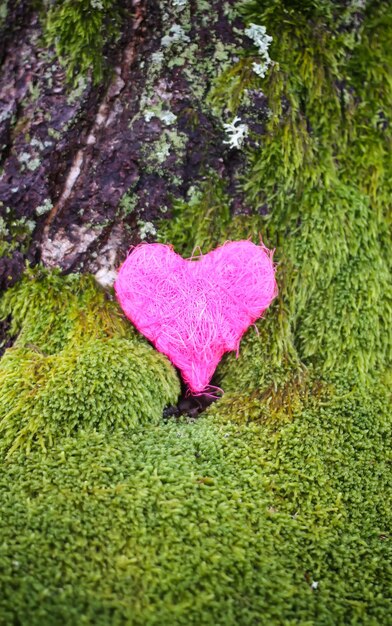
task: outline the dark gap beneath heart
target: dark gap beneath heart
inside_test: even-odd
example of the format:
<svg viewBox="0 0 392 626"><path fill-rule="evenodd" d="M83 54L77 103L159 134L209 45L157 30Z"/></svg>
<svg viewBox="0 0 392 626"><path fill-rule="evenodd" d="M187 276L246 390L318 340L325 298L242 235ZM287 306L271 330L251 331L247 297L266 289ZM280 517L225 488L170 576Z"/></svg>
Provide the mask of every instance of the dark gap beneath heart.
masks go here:
<svg viewBox="0 0 392 626"><path fill-rule="evenodd" d="M209 394L193 395L189 394L188 388L185 383L181 380L181 395L176 405L171 405L165 408L163 412L163 419L166 420L173 418L177 418L181 416L186 416L192 418L196 418L208 408L211 404L219 399L219 397L213 397ZM217 386L215 375L211 380L211 386ZM178 371L179 375L180 376L179 369Z"/></svg>

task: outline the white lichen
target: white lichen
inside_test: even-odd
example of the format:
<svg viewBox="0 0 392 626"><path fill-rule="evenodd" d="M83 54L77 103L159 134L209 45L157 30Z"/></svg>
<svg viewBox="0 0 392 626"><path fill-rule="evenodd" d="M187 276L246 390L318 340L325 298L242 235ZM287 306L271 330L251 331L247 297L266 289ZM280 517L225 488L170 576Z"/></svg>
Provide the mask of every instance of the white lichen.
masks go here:
<svg viewBox="0 0 392 626"><path fill-rule="evenodd" d="M151 62L152 64L160 66L162 63L164 59L164 55L162 51L160 50L158 50L151 55Z"/></svg>
<svg viewBox="0 0 392 626"><path fill-rule="evenodd" d="M159 117L160 117L161 121L167 125L170 125L176 122L177 118L175 114L170 111L166 110L162 111Z"/></svg>
<svg viewBox="0 0 392 626"><path fill-rule="evenodd" d="M39 150L43 150L44 148L44 144L37 138L35 137L31 139L30 144L33 147L37 148Z"/></svg>
<svg viewBox="0 0 392 626"><path fill-rule="evenodd" d="M40 161L37 157L33 158L29 153L25 152L24 152L17 156L20 163L21 163L24 168L26 168L31 171L35 171L40 165Z"/></svg>
<svg viewBox="0 0 392 626"><path fill-rule="evenodd" d="M173 124L177 119L176 115L170 111L166 110L146 110L143 115L146 122L150 122L153 117L156 117L162 121L166 126Z"/></svg>
<svg viewBox="0 0 392 626"><path fill-rule="evenodd" d="M252 22L249 27L245 30L245 34L251 39L253 40L255 44L259 51L259 54L262 56L268 55L268 50L273 38L267 34L265 26L253 24Z"/></svg>
<svg viewBox="0 0 392 626"><path fill-rule="evenodd" d="M164 36L161 41L161 45L166 48L178 43L185 43L190 42L190 39L181 25L177 24L171 25L171 27L167 35Z"/></svg>
<svg viewBox="0 0 392 626"><path fill-rule="evenodd" d="M53 204L49 198L47 198L41 205L37 206L35 210L38 217L39 216L43 215L48 212L53 208Z"/></svg>
<svg viewBox="0 0 392 626"><path fill-rule="evenodd" d="M4 110L0 112L0 123L1 123L7 119L11 117L12 117L12 111L10 110Z"/></svg>
<svg viewBox="0 0 392 626"><path fill-rule="evenodd" d="M264 78L266 74L268 67L266 64L264 64L253 62L252 67L253 70L259 77Z"/></svg>
<svg viewBox="0 0 392 626"><path fill-rule="evenodd" d="M34 231L36 224L33 220L26 220L25 223L25 225L28 231L31 233Z"/></svg>
<svg viewBox="0 0 392 626"><path fill-rule="evenodd" d="M112 287L117 277L117 273L115 269L110 269L103 267L94 274L95 278L100 285L105 288Z"/></svg>
<svg viewBox="0 0 392 626"><path fill-rule="evenodd" d="M154 111L148 110L146 111L145 111L143 115L146 122L150 122L152 118L156 115Z"/></svg>
<svg viewBox="0 0 392 626"><path fill-rule="evenodd" d="M262 57L263 63L258 63L254 62L252 66L254 72L263 79L268 68L272 63L269 53L269 47L273 39L270 35L267 34L265 26L255 24L251 23L249 27L245 31L245 35L250 38L258 49L258 54Z"/></svg>
<svg viewBox="0 0 392 626"><path fill-rule="evenodd" d="M229 138L222 143L229 144L231 149L238 149L242 147L244 141L248 134L248 127L246 124L242 124L240 119L237 115L231 123L223 124L225 130Z"/></svg>
<svg viewBox="0 0 392 626"><path fill-rule="evenodd" d="M184 9L188 2L188 0L172 0L172 4L175 8L180 10Z"/></svg>
<svg viewBox="0 0 392 626"><path fill-rule="evenodd" d="M148 222L138 221L139 231L139 235L142 240L146 239L147 235L155 236L157 232L155 227L153 223L152 222Z"/></svg>
<svg viewBox="0 0 392 626"><path fill-rule="evenodd" d="M8 235L8 229L5 221L0 215L0 235L4 236Z"/></svg>
<svg viewBox="0 0 392 626"><path fill-rule="evenodd" d="M170 154L170 145L164 143L156 153L156 158L159 163L163 163L167 158Z"/></svg>

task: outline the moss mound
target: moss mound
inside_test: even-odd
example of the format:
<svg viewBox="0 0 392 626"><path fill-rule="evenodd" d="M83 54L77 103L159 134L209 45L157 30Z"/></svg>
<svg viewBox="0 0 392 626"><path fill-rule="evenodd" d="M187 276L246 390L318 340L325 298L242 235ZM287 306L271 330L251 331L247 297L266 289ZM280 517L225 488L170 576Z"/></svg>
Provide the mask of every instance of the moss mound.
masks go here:
<svg viewBox="0 0 392 626"><path fill-rule="evenodd" d="M164 406L176 402L179 392L179 382L174 369L165 357L155 351L133 331L129 324L122 318L115 303L107 301L103 292L91 277L71 276L63 278L56 274L45 274L41 276L27 275L22 283L7 292L2 303L2 315L12 312L12 333L19 334L13 347L6 352L0 363L0 432L4 443L10 447L10 454L21 445L28 451L37 441L44 448L57 437L64 437L79 428L90 428L111 430L125 428L138 424L159 422Z"/></svg>
<svg viewBox="0 0 392 626"><path fill-rule="evenodd" d="M388 462L391 440L391 420L386 414L382 397L357 394L327 403L321 409L311 397L287 424L268 418L261 423L236 424L236 415L226 412L226 424L214 413L193 423L174 422L108 435L90 430L62 439L45 457L37 450L28 456L15 454L0 475L1 527L0 563L1 567L0 622L36 625L63 624L207 625L298 624L390 624L392 571L390 537L391 511L388 505L392 484Z"/></svg>

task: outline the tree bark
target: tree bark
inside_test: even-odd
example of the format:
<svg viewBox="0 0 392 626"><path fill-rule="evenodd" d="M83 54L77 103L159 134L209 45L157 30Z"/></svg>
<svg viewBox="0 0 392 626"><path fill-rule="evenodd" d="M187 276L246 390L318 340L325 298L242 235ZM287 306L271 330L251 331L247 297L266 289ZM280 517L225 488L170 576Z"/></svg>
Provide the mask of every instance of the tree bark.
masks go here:
<svg viewBox="0 0 392 626"><path fill-rule="evenodd" d="M125 19L116 44L107 52L110 71L97 86L90 76L78 76L76 89L67 84L64 69L53 48L46 46L42 37L42 18L29 2L20 2L9 9L3 26L2 63L0 82L1 121L0 125L1 163L0 194L4 235L9 247L0 260L0 287L4 289L14 283L22 273L26 260L69 271L90 271L104 284L112 283L115 270L131 245L141 240L140 225L144 226L142 237L154 240L156 219L170 218L173 199L185 197L190 187L212 170L228 182L233 212L247 211L235 182L243 164L243 154L227 147L221 121L214 114L206 99L212 81L221 68L234 60L240 22L230 16L230 3L219 0L210 3L190 2L176 8L165 2L158 3L147 0L133 0L125 3ZM21 232L19 238L14 234L17 227Z"/></svg>

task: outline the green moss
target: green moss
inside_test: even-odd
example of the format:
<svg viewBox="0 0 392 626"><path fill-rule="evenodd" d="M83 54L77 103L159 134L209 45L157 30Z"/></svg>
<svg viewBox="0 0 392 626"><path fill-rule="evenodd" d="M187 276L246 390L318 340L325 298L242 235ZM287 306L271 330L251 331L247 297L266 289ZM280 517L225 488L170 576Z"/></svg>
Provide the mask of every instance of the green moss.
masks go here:
<svg viewBox="0 0 392 626"><path fill-rule="evenodd" d="M173 220L161 228L161 240L172 243L179 251L188 255L199 245L204 253L229 238L251 238L257 242L260 234L268 247L276 247L275 259L278 264L279 298L258 326L259 335L251 328L242 341L239 359L227 354L217 372L217 381L229 394L229 404L235 394L256 394L261 417L268 409L264 400L290 394L293 383L307 370L320 385L345 381L350 389L376 379L388 368L391 357L392 302L389 221L392 133L387 113L392 105L391 51L388 42L392 33L392 19L387 3L371 3L367 8L324 0L301 3L273 0L243 4L243 14L248 22L264 25L273 38L270 53L274 63L263 80L252 71L253 49L247 52L216 81L209 98L217 111L236 113L249 88L263 90L270 112L259 137L253 132L256 147L247 150L248 166L240 184L252 214L231 217L225 183L208 174L201 188L189 201L175 204Z"/></svg>
<svg viewBox="0 0 392 626"><path fill-rule="evenodd" d="M222 368L222 384L243 389L265 384L274 370L273 364L295 352L302 361L317 368L321 376L332 376L334 370L345 376L376 374L387 367L391 354L391 335L390 240L387 234L388 223L385 217L390 199L390 147L392 137L386 114L392 104L390 49L387 42L392 30L392 20L386 3L371 4L366 12L328 2L308 2L305 7L277 0L273 2L246 4L245 13L248 20L265 26L273 38L271 55L275 63L263 81L250 73L252 56L245 56L218 81L212 94L213 102L235 112L246 88L258 84L266 96L271 113L260 139L261 148L248 151L249 166L242 184L255 216L242 218L247 227L241 236L253 235L256 223L267 245L277 247L275 258L279 264L280 301L265 322L259 339L249 332L242 345L243 359L236 362L230 355ZM209 241L204 238L204 250L228 237L240 234L235 227L238 217L214 223ZM202 224L209 211L198 205L193 218ZM284 346L277 359L272 358L269 347ZM187 224L192 224L192 214L183 212ZM258 215L260 208L270 210L265 218ZM175 225L180 232L181 218Z"/></svg>
<svg viewBox="0 0 392 626"><path fill-rule="evenodd" d="M138 202L138 197L134 190L134 186L133 186L122 196L117 209L117 215L123 220L124 220L134 213L136 207Z"/></svg>
<svg viewBox="0 0 392 626"><path fill-rule="evenodd" d="M264 80L252 76L266 96L271 113L259 142L262 147L248 151L249 166L242 184L249 204L256 214L267 206L270 214L260 219L267 244L277 247L276 259L279 263L280 290L285 309L284 324L270 339L275 342L284 327L286 337L290 336L301 360L318 368L323 377L338 369L365 377L387 367L391 354L391 310L390 264L388 224L385 218L390 196L390 148L392 137L385 113L392 105L390 49L387 43L392 31L392 20L386 3L374 3L365 11L325 1L306 3L303 11L294 3L277 0L263 3L255 2L244 5L244 14L250 22L264 25L273 39L270 52L275 62ZM245 56L217 82L211 97L215 105L235 110L248 83L243 68L250 68L251 56Z"/></svg>
<svg viewBox="0 0 392 626"><path fill-rule="evenodd" d="M27 252L31 241L31 234L35 227L34 221L16 217L13 210L8 207L4 207L2 202L0 202L0 208L2 215L0 218L0 257L10 257L14 251L19 251L23 253Z"/></svg>
<svg viewBox="0 0 392 626"><path fill-rule="evenodd" d="M221 181L213 175L199 188L192 187L188 192L188 201L174 200L171 220L161 220L158 237L162 243L171 243L175 248L177 252L185 256L191 256L194 250L198 247L203 251L210 249L219 243L225 229L230 222L229 198Z"/></svg>
<svg viewBox="0 0 392 626"><path fill-rule="evenodd" d="M121 23L124 18L120 4L115 0L62 0L51 5L43 17L46 43L55 46L56 51L59 58L65 66L67 79L76 86L81 75L85 75L91 71L94 82L99 83L102 79L104 72L108 69L104 57L104 47L113 43L120 30Z"/></svg>
<svg viewBox="0 0 392 626"><path fill-rule="evenodd" d="M161 222L157 236L161 242L172 244L177 252L186 257L208 251L230 239L250 239L256 243L262 239L266 245L270 245L266 235L265 223L259 214L230 216L230 199L223 181L210 174L199 188L191 188L188 193L188 201L175 201L172 218ZM293 343L292 333L288 319L287 305L280 295L266 316L247 332L241 343L240 359L233 353L226 355L217 371L217 383L227 391L248 391L263 386L284 381L289 372L297 372L302 368ZM283 278L280 266L278 269L278 281L280 285Z"/></svg>
<svg viewBox="0 0 392 626"><path fill-rule="evenodd" d="M61 278L57 273L37 276L30 272L21 283L6 293L1 303L1 318L12 314L11 335L18 335L13 347L6 352L0 363L0 430L3 443L8 446L10 454L19 447L28 450L38 442L44 449L57 438L86 427L111 431L143 423L157 423L161 418L163 409L167 404L175 403L179 393L179 384L175 371L163 356L155 351L136 334L120 314L114 302L108 302L92 278L73 275Z"/></svg>
<svg viewBox="0 0 392 626"><path fill-rule="evenodd" d="M211 415L194 423L174 422L108 435L89 430L59 441L47 456L37 452L15 455L0 474L2 591L0 599L2 622L46 626L53 624L209 625L296 624L389 624L390 608L389 591L392 580L389 531L392 520L388 499L392 494L388 461L391 424L380 394L367 398L359 394L319 407L314 397L302 401L301 416L284 424L265 418L263 423L238 424L234 418L224 424Z"/></svg>

